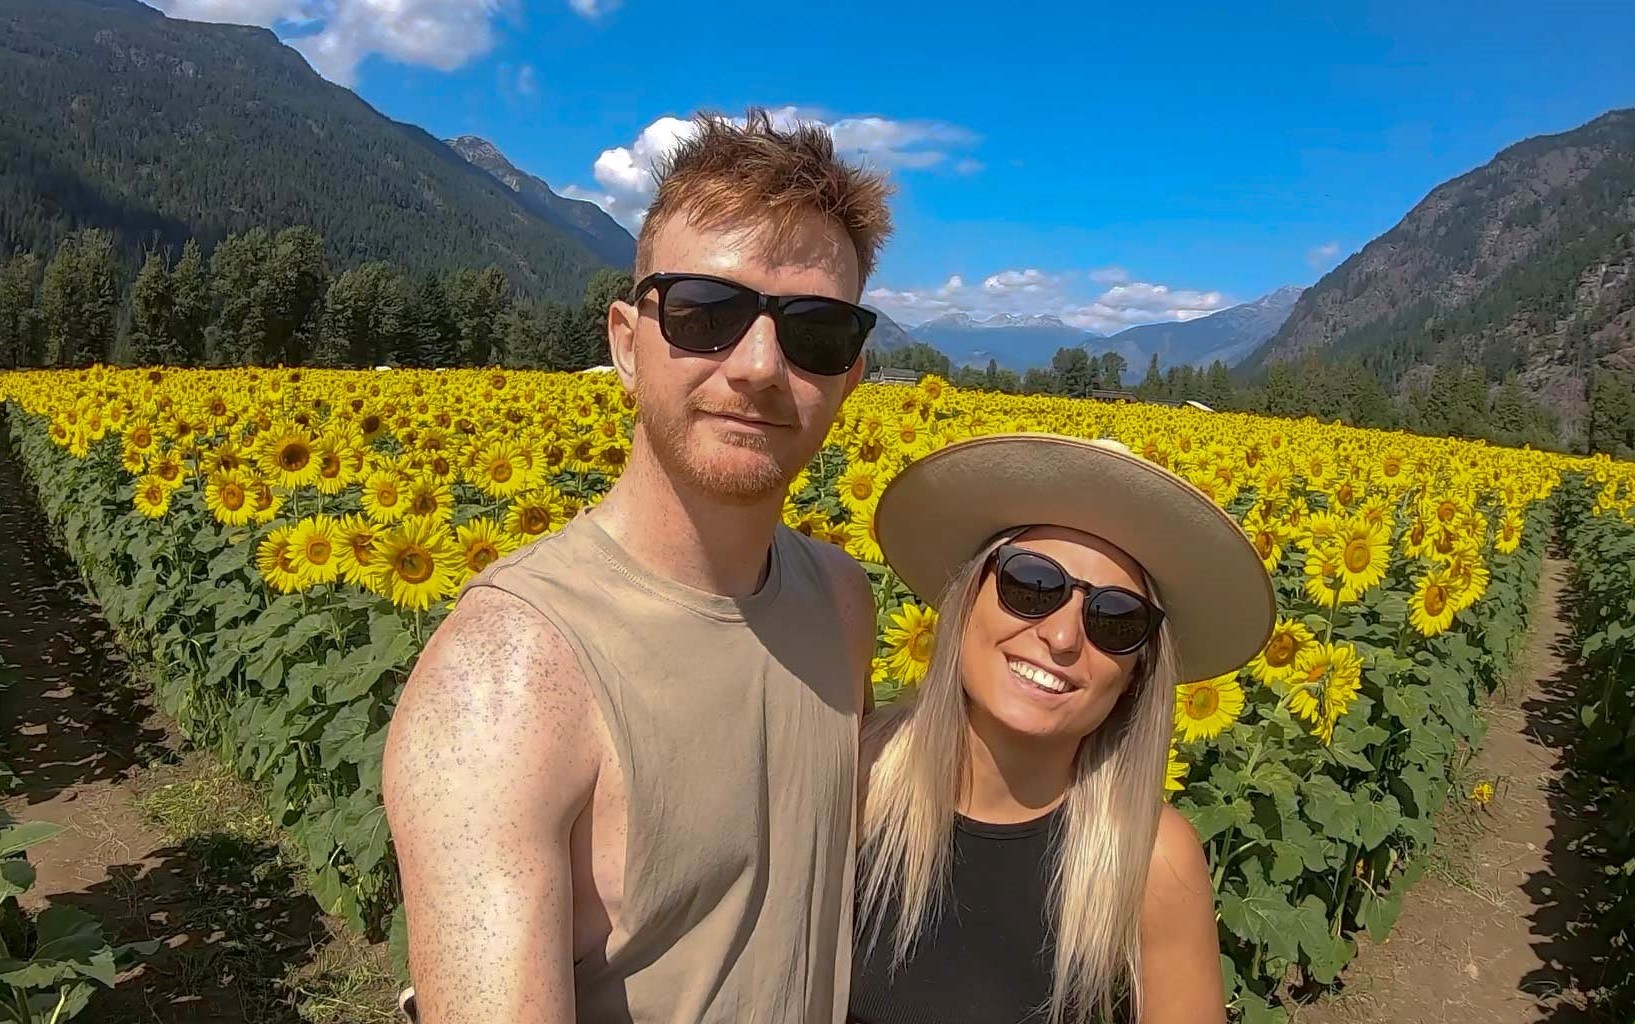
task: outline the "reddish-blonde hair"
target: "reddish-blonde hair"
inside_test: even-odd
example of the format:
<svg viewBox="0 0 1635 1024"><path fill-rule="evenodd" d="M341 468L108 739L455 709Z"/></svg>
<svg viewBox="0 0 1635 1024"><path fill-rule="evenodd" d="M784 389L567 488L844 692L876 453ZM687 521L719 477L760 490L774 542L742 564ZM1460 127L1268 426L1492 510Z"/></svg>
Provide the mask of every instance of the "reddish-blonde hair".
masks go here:
<svg viewBox="0 0 1635 1024"><path fill-rule="evenodd" d="M663 225L679 215L705 231L741 226L752 227L770 248L794 236L796 223L814 213L833 218L845 229L857 253L860 291L875 268L879 252L893 228L887 201L894 190L883 174L849 164L837 157L832 136L822 124L799 124L785 131L776 127L765 108L750 108L742 125L719 114L702 113L694 117L695 129L656 170L659 186L637 240L636 277L641 279L651 268L654 238Z"/></svg>

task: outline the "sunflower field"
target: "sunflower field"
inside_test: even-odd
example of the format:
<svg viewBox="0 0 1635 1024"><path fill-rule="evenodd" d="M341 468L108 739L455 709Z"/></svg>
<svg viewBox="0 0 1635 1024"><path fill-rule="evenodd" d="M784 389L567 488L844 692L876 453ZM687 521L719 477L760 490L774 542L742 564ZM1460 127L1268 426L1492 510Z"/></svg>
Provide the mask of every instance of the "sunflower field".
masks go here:
<svg viewBox="0 0 1635 1024"><path fill-rule="evenodd" d="M1595 915L1599 935L1597 965L1603 974L1596 994L1611 1019L1630 1019L1635 1013L1635 806L1629 795L1635 788L1635 466L1599 458L1588 473L1563 485L1560 503L1562 532L1572 564L1570 588L1581 731L1574 750L1577 770L1588 785L1594 828L1580 843L1581 854L1602 865L1607 879Z"/></svg>
<svg viewBox="0 0 1635 1024"><path fill-rule="evenodd" d="M465 578L598 501L628 460L635 403L611 375L497 371L127 370L0 373L13 447L59 536L111 623L156 666L158 701L195 743L213 750L263 787L275 818L305 853L310 887L324 908L374 936L393 931L397 888L380 790L385 729L408 668ZM1362 929L1378 940L1389 932L1431 837L1430 818L1459 786L1464 761L1483 730L1476 705L1510 667L1524 633L1547 533L1549 498L1568 472L1594 470L1589 460L1326 424L1151 406L961 391L932 376L915 385L862 385L848 402L820 454L789 490L784 519L794 529L842 547L866 565L879 603L876 698L887 702L922 679L936 639L936 615L915 602L881 563L872 518L883 485L908 462L961 437L1019 429L1111 438L1190 479L1241 522L1274 577L1281 614L1267 646L1243 671L1179 687L1167 795L1195 824L1214 867L1228 1001L1241 1021L1282 1020L1286 1003L1335 980Z"/></svg>

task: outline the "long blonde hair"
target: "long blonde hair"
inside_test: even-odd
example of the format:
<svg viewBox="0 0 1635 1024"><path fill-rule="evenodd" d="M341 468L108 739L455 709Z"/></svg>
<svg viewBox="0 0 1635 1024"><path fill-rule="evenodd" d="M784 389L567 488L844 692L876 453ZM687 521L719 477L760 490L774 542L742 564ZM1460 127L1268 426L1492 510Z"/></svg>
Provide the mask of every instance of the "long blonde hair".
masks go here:
<svg viewBox="0 0 1635 1024"><path fill-rule="evenodd" d="M1055 945L1050 1024L1085 1024L1096 1013L1110 1017L1121 987L1127 987L1135 1019L1140 1020L1140 919L1147 874L1159 822L1178 671L1167 623L1144 651L1127 690L1102 724L1080 744L1057 838L1048 909ZM941 597L937 642L919 693L873 713L863 727L863 744L878 749L870 774L862 820L858 927L871 949L879 940L888 905L896 903L898 917L890 938L894 970L911 956L917 937L936 923L948 888L954 820L970 766L966 700L960 669L960 647L991 551L1023 531L992 540L961 569ZM1149 597L1159 598L1150 578L1143 578Z"/></svg>

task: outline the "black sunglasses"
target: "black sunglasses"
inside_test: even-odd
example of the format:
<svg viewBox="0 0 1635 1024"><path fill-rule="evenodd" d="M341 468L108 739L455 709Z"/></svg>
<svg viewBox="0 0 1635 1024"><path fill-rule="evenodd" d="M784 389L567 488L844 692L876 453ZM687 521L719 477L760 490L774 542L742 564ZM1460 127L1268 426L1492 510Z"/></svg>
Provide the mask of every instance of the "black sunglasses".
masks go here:
<svg viewBox="0 0 1635 1024"><path fill-rule="evenodd" d="M1107 654L1124 655L1137 651L1155 634L1163 619L1163 611L1139 593L1117 586L1096 586L1070 575L1060 564L1039 552L1009 544L996 548L985 567L995 569L997 594L1004 609L1024 619L1044 619L1065 605L1075 590L1085 591L1083 612L1085 634L1090 643Z"/></svg>
<svg viewBox="0 0 1635 1024"><path fill-rule="evenodd" d="M633 289L631 302L638 305L648 291L657 289L659 331L670 345L690 353L705 354L724 351L740 341L763 311L771 315L781 350L791 365L814 374L831 377L845 373L852 368L877 320L876 314L864 307L829 297L808 295L770 296L733 281L708 275L681 273L654 273L641 280Z"/></svg>

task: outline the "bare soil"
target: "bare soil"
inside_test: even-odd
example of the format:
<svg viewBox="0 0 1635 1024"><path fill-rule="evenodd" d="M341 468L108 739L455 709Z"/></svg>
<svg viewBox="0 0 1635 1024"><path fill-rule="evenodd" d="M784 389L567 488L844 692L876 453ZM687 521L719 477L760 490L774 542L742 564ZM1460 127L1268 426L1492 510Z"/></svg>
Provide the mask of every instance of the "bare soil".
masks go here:
<svg viewBox="0 0 1635 1024"><path fill-rule="evenodd" d="M1575 852L1575 841L1587 828L1584 804L1575 794L1567 759L1577 715L1564 606L1567 563L1553 557L1545 561L1529 647L1511 682L1483 711L1489 729L1463 783L1466 792L1475 781L1493 781L1498 792L1490 805L1477 810L1461 792L1440 822L1430 870L1409 893L1399 924L1386 942L1371 946L1365 938L1337 996L1291 1014L1294 1024L1569 1024L1598 1021L1586 1006L1592 942L1586 912L1599 881L1595 868Z"/></svg>

